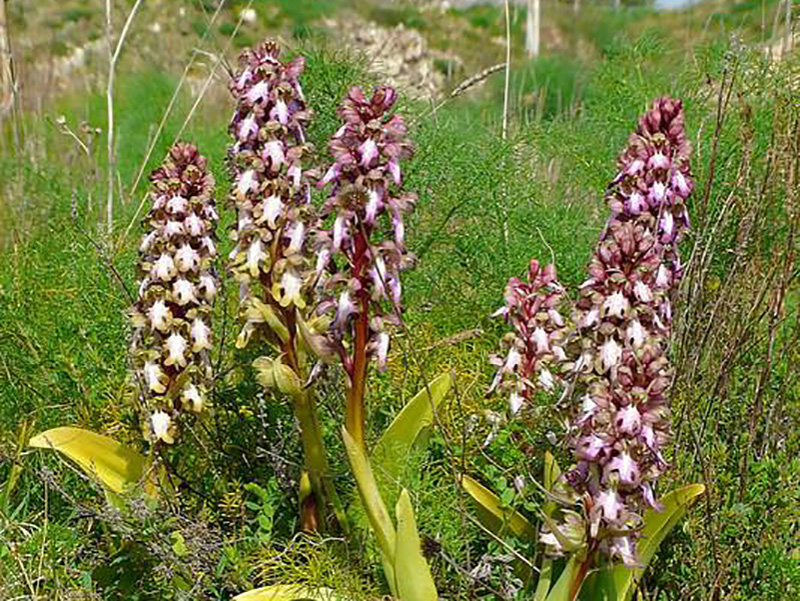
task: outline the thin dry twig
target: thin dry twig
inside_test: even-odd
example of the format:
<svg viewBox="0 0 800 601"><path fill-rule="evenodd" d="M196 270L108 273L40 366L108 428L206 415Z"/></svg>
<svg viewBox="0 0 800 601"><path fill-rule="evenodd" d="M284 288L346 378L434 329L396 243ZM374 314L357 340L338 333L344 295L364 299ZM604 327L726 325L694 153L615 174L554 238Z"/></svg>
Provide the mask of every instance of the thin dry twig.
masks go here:
<svg viewBox="0 0 800 601"><path fill-rule="evenodd" d="M106 95L107 95L107 187L107 230L110 235L113 228L113 214L116 161L115 148L114 105L113 94L116 69L120 54L134 18L140 7L143 0L137 0L128 15L116 45L115 50L111 53L112 13L112 0L106 0L106 35L109 52L109 65Z"/></svg>

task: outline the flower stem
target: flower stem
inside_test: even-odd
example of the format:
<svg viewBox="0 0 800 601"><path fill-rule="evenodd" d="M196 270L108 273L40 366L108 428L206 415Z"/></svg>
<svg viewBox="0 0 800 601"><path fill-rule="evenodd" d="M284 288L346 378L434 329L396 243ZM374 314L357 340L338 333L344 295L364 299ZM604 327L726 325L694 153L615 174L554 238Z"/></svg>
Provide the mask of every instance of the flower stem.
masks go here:
<svg viewBox="0 0 800 601"><path fill-rule="evenodd" d="M352 370L347 398L346 421L347 431L361 448L365 448L365 438L364 434L365 424L364 398L365 394L367 365L368 364L367 349L369 334L369 298L366 291L366 287L362 286L358 293L359 310L355 322L355 329ZM354 279L364 278L365 274L361 273L366 259L368 244L365 233L361 230L356 237L355 246L353 273Z"/></svg>
<svg viewBox="0 0 800 601"><path fill-rule="evenodd" d="M294 398L294 411L300 426L305 466L308 471L312 489L317 500L317 508L323 508L330 505L340 526L346 532L350 532L345 511L336 491L330 471L322 430L319 420L313 391L307 388ZM290 336L284 346L288 364L301 379L305 377L296 352L297 331L294 312L290 310L283 310L285 320L289 327Z"/></svg>
<svg viewBox="0 0 800 601"><path fill-rule="evenodd" d="M314 395L310 390L306 390L295 399L294 407L296 416L300 425L305 464L317 502L317 507L326 507L329 503L340 526L345 532L349 531L346 514L336 491L330 471L322 434L322 429L319 422Z"/></svg>

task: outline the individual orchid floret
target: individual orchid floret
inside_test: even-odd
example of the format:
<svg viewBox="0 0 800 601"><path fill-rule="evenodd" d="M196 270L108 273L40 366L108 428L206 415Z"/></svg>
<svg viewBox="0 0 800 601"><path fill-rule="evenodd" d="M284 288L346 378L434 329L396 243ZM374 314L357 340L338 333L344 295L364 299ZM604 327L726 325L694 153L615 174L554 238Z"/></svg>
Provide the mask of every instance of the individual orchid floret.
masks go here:
<svg viewBox="0 0 800 601"><path fill-rule="evenodd" d="M148 230L140 247L139 272L140 276L139 297L131 311L134 330L131 352L133 365L138 384L142 426L145 436L152 444L163 443L172 444L176 439L183 412L200 413L207 404L203 390L207 390L212 375L209 353L212 343L210 323L217 282L214 260L215 250L213 239L218 219L214 197L214 179L207 167L207 162L193 145L180 143L172 147L164 164L150 175L152 209L144 221Z"/></svg>
<svg viewBox="0 0 800 601"><path fill-rule="evenodd" d="M254 50L247 50L240 57L240 71L232 80L230 88L237 104L229 129L234 141L228 154L234 178L231 201L237 212L237 225L233 234L237 244L231 254L231 270L240 284L240 307L244 325L236 345L244 347L256 332L275 343L279 343L268 320L255 322L246 318L259 314L252 311L254 299L286 309L287 315L278 314L284 322L293 321L287 314L305 307L306 297L313 274L307 264L307 233L312 216L309 187L303 174L302 161L307 151L304 129L309 117L299 80L305 62L301 56L287 63L279 60L280 50L275 42L266 42Z"/></svg>
<svg viewBox="0 0 800 601"><path fill-rule="evenodd" d="M348 376L348 429L357 441L363 443L363 407L364 381L369 357L377 358L379 368L384 366L389 342L384 325L397 320L401 297L400 272L410 266L411 260L405 246L404 216L413 209L417 196L402 191L401 161L411 156L412 148L406 137L406 126L401 116L392 113L397 95L393 88L381 85L368 99L359 87L351 88L339 112L345 123L328 144L334 161L317 184L321 188L329 186L329 193L322 209L321 218L329 220L329 229L318 232L316 240L318 256L317 270L323 295L329 299L320 307L333 313L329 344L338 354Z"/></svg>
<svg viewBox="0 0 800 601"><path fill-rule="evenodd" d="M530 263L526 282L516 277L510 279L505 290L505 306L495 313L513 327L514 331L506 335L502 343L507 352L506 356L493 356L491 360L498 370L489 392L500 389L509 395L509 410L514 415L526 404L530 403L536 390L552 391L561 377L560 373L566 357L564 349L567 330L559 309L564 291L556 278L556 270L552 264L542 268L536 259Z"/></svg>
<svg viewBox="0 0 800 601"><path fill-rule="evenodd" d="M666 394L672 374L667 356L671 330L671 306L682 272L677 243L689 225L686 200L694 185L689 167L689 147L684 130L681 102L661 97L643 118L619 161L619 172L606 193L611 214L588 267L589 277L580 288L574 319L580 344L580 357L576 363L574 389L582 401L572 420L567 439L576 464L565 473L562 484L581 512L587 545L599 549L610 560L619 560L631 566L636 564L636 544L646 507L658 508L652 489L667 465L661 452L669 439L669 413ZM574 505L570 507L560 525L574 530ZM546 538L551 553L564 551L556 536Z"/></svg>

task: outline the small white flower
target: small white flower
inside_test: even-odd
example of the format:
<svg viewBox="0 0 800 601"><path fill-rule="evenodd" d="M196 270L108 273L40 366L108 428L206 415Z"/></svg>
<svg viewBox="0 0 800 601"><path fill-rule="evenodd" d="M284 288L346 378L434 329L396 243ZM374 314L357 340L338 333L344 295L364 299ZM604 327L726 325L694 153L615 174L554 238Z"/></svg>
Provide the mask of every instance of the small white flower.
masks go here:
<svg viewBox="0 0 800 601"><path fill-rule="evenodd" d="M185 338L181 334L174 332L166 339L166 347L168 356L164 364L169 366L174 365L185 367L187 363L187 360L185 354L188 344Z"/></svg>
<svg viewBox="0 0 800 601"><path fill-rule="evenodd" d="M537 327L533 333L533 340L536 346L536 352L539 354L547 353L550 350L549 345L549 337L546 331L541 327Z"/></svg>
<svg viewBox="0 0 800 601"><path fill-rule="evenodd" d="M608 489L606 490L601 490L597 497L597 503L604 517L608 520L612 522L616 521L618 518L622 509L622 502L615 490Z"/></svg>
<svg viewBox="0 0 800 601"><path fill-rule="evenodd" d="M338 301L338 305L334 324L338 329L343 329L350 316L355 312L356 308L351 299L349 292L345 290L340 295Z"/></svg>
<svg viewBox="0 0 800 601"><path fill-rule="evenodd" d="M690 190L689 186L684 176L680 171L676 170L673 175L672 184L678 191L681 196L685 197L689 194Z"/></svg>
<svg viewBox="0 0 800 601"><path fill-rule="evenodd" d="M301 182L302 170L299 163L294 163L287 169L287 174L288 178L292 181L292 189L296 191L299 187Z"/></svg>
<svg viewBox="0 0 800 601"><path fill-rule="evenodd" d="M644 167L644 163L641 159L633 160L625 172L629 175L634 175L640 171Z"/></svg>
<svg viewBox="0 0 800 601"><path fill-rule="evenodd" d="M334 252L339 252L346 231L347 221L346 217L340 215L334 220L332 245Z"/></svg>
<svg viewBox="0 0 800 601"><path fill-rule="evenodd" d="M543 388L548 391L552 390L554 386L554 379L551 372L547 368L542 368L539 374L538 381Z"/></svg>
<svg viewBox="0 0 800 601"><path fill-rule="evenodd" d="M271 229L275 229L277 220L283 213L285 206L281 199L277 196L273 194L264 201L263 210L263 216L267 221L268 224Z"/></svg>
<svg viewBox="0 0 800 601"><path fill-rule="evenodd" d="M148 316L150 320L151 328L161 331L165 331L169 327L172 317L170 309L167 306L164 300L160 299L155 301L148 311Z"/></svg>
<svg viewBox="0 0 800 601"><path fill-rule="evenodd" d="M208 303L213 303L217 291L215 278L207 274L202 274L199 279L199 289L203 299Z"/></svg>
<svg viewBox="0 0 800 601"><path fill-rule="evenodd" d="M252 103L265 99L269 92L269 84L264 80L258 82L248 91L247 95L247 99Z"/></svg>
<svg viewBox="0 0 800 601"><path fill-rule="evenodd" d="M259 183L255 170L249 169L240 176L236 186L238 195L241 197L252 191L257 190Z"/></svg>
<svg viewBox="0 0 800 601"><path fill-rule="evenodd" d="M614 421L617 428L620 432L628 434L634 434L638 432L641 424L641 414L633 403L616 411Z"/></svg>
<svg viewBox="0 0 800 601"><path fill-rule="evenodd" d="M317 261L315 267L315 273L319 276L327 266L330 260L330 251L327 249L322 249L317 256Z"/></svg>
<svg viewBox="0 0 800 601"><path fill-rule="evenodd" d="M625 486L630 486L636 483L639 477L639 468L637 464L629 453L625 452L614 458L607 466L607 471L616 471L619 476L619 481Z"/></svg>
<svg viewBox="0 0 800 601"><path fill-rule="evenodd" d="M190 302L197 302L194 285L185 278L181 278L173 284L172 294L175 301L178 305L183 306Z"/></svg>
<svg viewBox="0 0 800 601"><path fill-rule="evenodd" d="M271 163L271 168L273 172L277 171L283 163L285 159L283 144L280 140L271 140L264 145L264 161L269 160Z"/></svg>
<svg viewBox="0 0 800 601"><path fill-rule="evenodd" d="M243 70L237 81L237 86L240 88L244 87L248 83L252 76L252 72L249 66Z"/></svg>
<svg viewBox="0 0 800 601"><path fill-rule="evenodd" d="M516 415L520 410L524 404L524 398L515 391L510 394L509 400L509 408L511 415Z"/></svg>
<svg viewBox="0 0 800 601"><path fill-rule="evenodd" d="M613 368L619 363L622 355L622 349L614 338L610 338L601 346L601 363L603 372Z"/></svg>
<svg viewBox="0 0 800 601"><path fill-rule="evenodd" d="M182 394L182 399L185 405L188 405L191 410L196 413L201 413L205 405L205 399L198 388L195 384L191 384L185 388Z"/></svg>
<svg viewBox="0 0 800 601"><path fill-rule="evenodd" d="M290 271L285 271L281 278L280 286L283 291L283 295L280 301L281 306L287 307L293 305L302 308L306 305L301 295L302 285L302 279Z"/></svg>
<svg viewBox="0 0 800 601"><path fill-rule="evenodd" d="M245 23L252 24L256 22L257 18L257 12L252 8L246 8L241 10L239 14L241 19Z"/></svg>
<svg viewBox="0 0 800 601"><path fill-rule="evenodd" d="M201 236L205 230L205 222L195 213L191 213L184 221L185 230L189 235L197 237Z"/></svg>
<svg viewBox="0 0 800 601"><path fill-rule="evenodd" d="M638 279L634 286L634 294L641 302L645 303L649 303L653 301L653 296L651 291L649 287L645 283Z"/></svg>
<svg viewBox="0 0 800 601"><path fill-rule="evenodd" d="M169 200L167 204L167 211L171 214L176 214L185 213L188 207L188 201L184 198L180 196L176 195Z"/></svg>
<svg viewBox="0 0 800 601"><path fill-rule="evenodd" d="M388 352L390 341L389 335L385 332L380 332L375 342L374 347L378 363L378 367L382 372L386 368Z"/></svg>
<svg viewBox="0 0 800 601"><path fill-rule="evenodd" d="M634 349L638 349L643 345L647 338L647 332L638 320L633 320L628 326L626 330L626 339L629 340Z"/></svg>
<svg viewBox="0 0 800 601"><path fill-rule="evenodd" d="M182 222L178 221L170 220L164 227L164 234L166 238L170 238L184 234L184 227Z"/></svg>
<svg viewBox="0 0 800 601"><path fill-rule="evenodd" d="M361 155L361 159L360 163L362 167L368 167L373 160L377 158L378 154L378 146L372 138L369 138L360 145L359 151Z"/></svg>
<svg viewBox="0 0 800 601"><path fill-rule="evenodd" d="M189 244L183 244L178 250L175 255L175 261L180 272L185 272L196 269L198 267L200 258L198 253Z"/></svg>
<svg viewBox="0 0 800 601"><path fill-rule="evenodd" d="M152 269L151 274L156 280L167 281L173 278L176 274L176 268L172 256L163 253L156 261Z"/></svg>
<svg viewBox="0 0 800 601"><path fill-rule="evenodd" d="M623 295L621 291L618 291L607 297L603 305L604 311L607 316L623 318L627 312L629 307L629 300Z"/></svg>
<svg viewBox="0 0 800 601"><path fill-rule="evenodd" d="M669 271L663 263L659 265L655 283L657 288L664 288L668 287L670 279Z"/></svg>
<svg viewBox="0 0 800 601"><path fill-rule="evenodd" d="M257 277L262 261L266 258L266 254L263 249L263 245L260 238L255 238L251 243L247 253L247 257L245 267L253 278Z"/></svg>
<svg viewBox="0 0 800 601"><path fill-rule="evenodd" d="M657 181L653 183L651 190L652 197L657 201L660 201L664 199L666 188L663 182Z"/></svg>
<svg viewBox="0 0 800 601"><path fill-rule="evenodd" d="M665 210L659 224L662 234L670 238L673 234L674 228L674 218L671 211Z"/></svg>
<svg viewBox="0 0 800 601"><path fill-rule="evenodd" d="M302 221L298 221L292 228L289 238L290 242L286 249L286 255L300 252L302 250L302 246L305 239L305 232L306 228L304 223Z"/></svg>
<svg viewBox="0 0 800 601"><path fill-rule="evenodd" d="M146 362L143 368L143 374L149 390L158 394L163 394L166 390L164 383L166 376L161 369L159 364L152 362Z"/></svg>
<svg viewBox="0 0 800 601"><path fill-rule="evenodd" d="M145 253L149 251L152 246L158 235L158 231L152 231L144 237L139 248L140 252Z"/></svg>
<svg viewBox="0 0 800 601"><path fill-rule="evenodd" d="M201 242L201 249L205 249L209 257L215 257L217 252L215 244L213 240L210 236L204 236Z"/></svg>
<svg viewBox="0 0 800 601"><path fill-rule="evenodd" d="M365 209L365 222L369 224L373 224L382 205L381 198L379 194L374 188L370 188L367 195L367 201Z"/></svg>
<svg viewBox="0 0 800 601"><path fill-rule="evenodd" d="M646 202L642 195L637 191L633 191L630 195L628 199L628 207L631 212L635 215L640 214L646 207Z"/></svg>
<svg viewBox="0 0 800 601"><path fill-rule="evenodd" d="M593 308L585 313L581 322L581 327L590 327L597 323L599 319L599 311L597 308Z"/></svg>
<svg viewBox="0 0 800 601"><path fill-rule="evenodd" d="M515 373L517 370L521 363L522 357L520 353L516 348L512 348L509 352L503 368L506 373Z"/></svg>
<svg viewBox="0 0 800 601"><path fill-rule="evenodd" d="M277 99L273 108L271 112L271 117L276 120L283 125L286 125L288 122L288 114L289 116L288 108L286 104L281 98Z"/></svg>
<svg viewBox="0 0 800 601"><path fill-rule="evenodd" d="M199 317L194 319L191 328L192 350L193 352L197 353L205 349L207 350L211 348L211 330L207 324Z"/></svg>
<svg viewBox="0 0 800 601"><path fill-rule="evenodd" d="M664 169L668 168L670 163L668 158L660 151L656 151L650 158L648 162L648 167L655 169Z"/></svg>
<svg viewBox="0 0 800 601"><path fill-rule="evenodd" d="M171 423L171 417L166 413L160 410L152 413L150 420L153 434L157 440L161 440L169 444L173 443L174 439L169 432Z"/></svg>

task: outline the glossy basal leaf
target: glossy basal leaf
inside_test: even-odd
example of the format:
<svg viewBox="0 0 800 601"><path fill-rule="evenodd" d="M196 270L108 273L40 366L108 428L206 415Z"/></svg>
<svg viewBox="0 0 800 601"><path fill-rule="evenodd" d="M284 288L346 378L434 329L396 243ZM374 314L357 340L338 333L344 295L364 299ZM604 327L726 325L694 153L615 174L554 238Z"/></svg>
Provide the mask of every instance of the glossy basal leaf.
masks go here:
<svg viewBox="0 0 800 601"><path fill-rule="evenodd" d="M351 469L356 480L357 488L371 527L375 535L382 554L382 559L385 575L392 591L393 595L398 596L395 588L394 559L396 544L396 532L386 507L381 496L369 461L362 448L352 437L345 428L342 428L344 442Z"/></svg>
<svg viewBox="0 0 800 601"><path fill-rule="evenodd" d="M396 588L401 601L436 601L439 597L427 561L423 555L412 505L408 491L404 488L401 493L396 507L397 527L397 533L395 557L395 568Z"/></svg>
<svg viewBox="0 0 800 601"><path fill-rule="evenodd" d="M534 593L534 601L545 601L549 591L552 580L553 562L551 558L545 556L542 562L536 589ZM545 490L551 491L553 487L562 472L553 456L549 451L545 453L544 462L544 475L543 480ZM544 515L551 516L556 507L555 503L551 501L547 501L544 505L543 509Z"/></svg>
<svg viewBox="0 0 800 601"><path fill-rule="evenodd" d="M668 493L660 501L664 508L661 512L650 509L645 513L643 530L637 544L637 554L642 567L630 568L620 565L594 572L586 580L581 597L585 601L627 601L636 589L636 584L654 556L658 547L672 529L686 513L691 503L706 490L703 484L692 484Z"/></svg>
<svg viewBox="0 0 800 601"><path fill-rule="evenodd" d="M533 596L534 601L545 601L547 597L552 579L552 559L545 557L539 572L539 576L537 582L537 586Z"/></svg>
<svg viewBox="0 0 800 601"><path fill-rule="evenodd" d="M526 541L536 542L536 530L533 526L522 514L510 508L504 507L499 497L468 475L464 475L461 481L462 486L470 495L476 503L480 511L479 517L486 527L499 536L503 536L509 532Z"/></svg>
<svg viewBox="0 0 800 601"><path fill-rule="evenodd" d="M333 590L326 588L312 588L301 585L293 585L275 585L251 590L240 594L233 598L233 601L348 601L347 598L337 594Z"/></svg>
<svg viewBox="0 0 800 601"><path fill-rule="evenodd" d="M405 464L409 453L422 430L433 422L434 410L446 395L452 385L452 376L448 373L439 375L409 401L387 428L375 447L372 457L381 470L393 477L397 476L401 468Z"/></svg>
<svg viewBox="0 0 800 601"><path fill-rule="evenodd" d="M575 580L580 570L581 560L574 554L570 556L564 569L553 587L546 598L546 601L572 601L575 584Z"/></svg>
<svg viewBox="0 0 800 601"><path fill-rule="evenodd" d="M140 481L144 475L145 459L137 452L108 437L83 429L71 427L60 427L49 430L30 439L29 446L37 448L50 448L59 452L77 463L84 472L97 479L112 492L119 493Z"/></svg>

